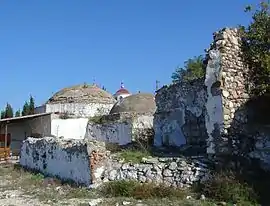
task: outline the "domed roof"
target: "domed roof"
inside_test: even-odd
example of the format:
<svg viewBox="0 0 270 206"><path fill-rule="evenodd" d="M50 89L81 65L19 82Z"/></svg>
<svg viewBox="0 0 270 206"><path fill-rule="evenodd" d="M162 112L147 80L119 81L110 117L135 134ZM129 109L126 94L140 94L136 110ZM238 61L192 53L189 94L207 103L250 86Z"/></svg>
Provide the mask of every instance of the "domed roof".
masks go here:
<svg viewBox="0 0 270 206"><path fill-rule="evenodd" d="M119 90L113 95L116 96L123 94L130 94L130 93L126 88L125 90L123 82L121 82L121 86Z"/></svg>
<svg viewBox="0 0 270 206"><path fill-rule="evenodd" d="M113 95L118 96L116 95L126 94L130 94L130 93L127 89L121 88Z"/></svg>
<svg viewBox="0 0 270 206"><path fill-rule="evenodd" d="M154 113L156 109L155 99L153 94L145 93L139 93L137 94L131 95L122 99L121 101L116 103L113 107L110 112L110 114L127 112L146 113Z"/></svg>
<svg viewBox="0 0 270 206"><path fill-rule="evenodd" d="M77 85L70 87L65 88L61 90L56 93L49 99L47 103L97 103L114 104L116 101L111 94L95 85L81 84L83 85Z"/></svg>

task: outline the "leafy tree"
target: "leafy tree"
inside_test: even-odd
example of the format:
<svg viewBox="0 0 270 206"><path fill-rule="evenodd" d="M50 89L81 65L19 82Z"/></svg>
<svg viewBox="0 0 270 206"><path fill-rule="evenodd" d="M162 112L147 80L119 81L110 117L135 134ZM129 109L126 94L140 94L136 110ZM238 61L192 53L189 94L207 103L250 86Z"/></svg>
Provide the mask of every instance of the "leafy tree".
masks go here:
<svg viewBox="0 0 270 206"><path fill-rule="evenodd" d="M175 83L183 81L192 81L192 80L204 77L205 73L204 66L204 59L202 55L198 56L195 56L195 57L184 62L184 68L181 67L177 68L175 72L174 72L171 77L174 84Z"/></svg>
<svg viewBox="0 0 270 206"><path fill-rule="evenodd" d="M5 111L1 111L1 119L4 119L5 117Z"/></svg>
<svg viewBox="0 0 270 206"><path fill-rule="evenodd" d="M251 6L247 6L245 10L247 12L251 12L253 11L251 23L246 27L242 26L243 44L242 46L243 50L243 55L245 62L249 68L249 73L251 89L251 93L256 96L259 96L266 93L270 94L270 10L269 3L262 2L257 10L253 10Z"/></svg>
<svg viewBox="0 0 270 206"><path fill-rule="evenodd" d="M20 109L16 111L15 116L16 117L20 117L21 115Z"/></svg>
<svg viewBox="0 0 270 206"><path fill-rule="evenodd" d="M28 115L36 113L35 112L35 104L34 99L31 95L30 97L29 104L29 114Z"/></svg>
<svg viewBox="0 0 270 206"><path fill-rule="evenodd" d="M23 116L29 115L30 111L30 107L27 101L26 101L23 107L22 113L22 117Z"/></svg>
<svg viewBox="0 0 270 206"><path fill-rule="evenodd" d="M5 113L4 118L10 118L14 116L12 107L11 106L8 102L5 109Z"/></svg>

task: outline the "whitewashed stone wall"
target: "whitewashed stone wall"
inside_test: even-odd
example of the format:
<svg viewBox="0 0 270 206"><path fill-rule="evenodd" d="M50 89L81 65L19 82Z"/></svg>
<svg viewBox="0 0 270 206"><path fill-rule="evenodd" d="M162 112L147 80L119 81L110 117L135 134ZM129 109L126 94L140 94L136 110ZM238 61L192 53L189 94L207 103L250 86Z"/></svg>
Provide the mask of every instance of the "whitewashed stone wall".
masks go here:
<svg viewBox="0 0 270 206"><path fill-rule="evenodd" d="M56 176L63 180L71 180L79 184L90 185L91 183L91 174L89 153L87 145L84 141L66 141L51 137L38 138L34 138L29 137L23 143L21 149L20 164L24 167L29 169L36 170L46 175L52 176Z"/></svg>
<svg viewBox="0 0 270 206"><path fill-rule="evenodd" d="M51 112L56 113L54 112L63 113L67 113L72 115L76 117L91 117L101 115L105 115L109 114L109 113L112 108L114 104L110 104L92 103L60 103L58 104L46 104L46 112Z"/></svg>
<svg viewBox="0 0 270 206"><path fill-rule="evenodd" d="M51 134L57 137L62 137L65 139L84 139L86 134L88 121L88 118L70 118L68 119L52 119L51 124Z"/></svg>
<svg viewBox="0 0 270 206"><path fill-rule="evenodd" d="M154 134L150 132L152 132L153 128L153 116L149 114L140 114L123 113L119 114L113 114L102 117L100 122L95 122L90 120L87 127L87 131L86 138L90 140L95 140L108 142L113 143L117 143L120 145L125 145L132 142L139 138L140 139L145 139L150 138Z"/></svg>
<svg viewBox="0 0 270 206"><path fill-rule="evenodd" d="M193 145L198 145L205 148L206 142L205 113L206 92L205 92L203 79L191 82L184 82L165 86L158 91L156 95L156 101L157 109L154 115L154 127L155 135L154 142L155 146L180 146L188 144Z"/></svg>
<svg viewBox="0 0 270 206"><path fill-rule="evenodd" d="M207 68L205 84L207 87L207 115L206 120L208 136L209 136L208 143L209 141L208 153L225 152L231 153L233 145L237 140L230 137L242 132L247 122L247 114L244 110L245 103L249 100L249 96L246 87L247 68L245 67L242 59L241 44L241 39L237 29L232 29L226 28L218 32L214 33L214 41L208 51L209 56Z"/></svg>

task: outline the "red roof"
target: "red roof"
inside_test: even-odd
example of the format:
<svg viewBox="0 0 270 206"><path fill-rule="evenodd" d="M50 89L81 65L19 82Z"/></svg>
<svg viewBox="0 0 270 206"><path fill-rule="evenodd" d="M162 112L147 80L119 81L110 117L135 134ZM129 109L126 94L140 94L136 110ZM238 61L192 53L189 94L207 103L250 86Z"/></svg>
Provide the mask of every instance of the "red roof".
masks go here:
<svg viewBox="0 0 270 206"><path fill-rule="evenodd" d="M131 93L127 90L123 88L120 88L115 94L116 95L125 94L129 94Z"/></svg>

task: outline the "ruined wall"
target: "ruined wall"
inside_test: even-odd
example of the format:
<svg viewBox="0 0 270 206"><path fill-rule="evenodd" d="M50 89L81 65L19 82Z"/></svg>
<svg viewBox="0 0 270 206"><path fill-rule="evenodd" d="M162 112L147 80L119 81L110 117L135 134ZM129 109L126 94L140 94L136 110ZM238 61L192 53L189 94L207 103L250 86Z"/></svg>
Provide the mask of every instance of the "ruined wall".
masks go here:
<svg viewBox="0 0 270 206"><path fill-rule="evenodd" d="M87 133L85 138L91 140L105 141L106 142L117 143L120 145L124 145L132 142L138 139L145 140L152 138L153 134L153 115L149 114L124 113L119 113L117 114L112 114L101 117L96 117L100 119L90 119L87 128Z"/></svg>
<svg viewBox="0 0 270 206"><path fill-rule="evenodd" d="M103 168L100 168L99 173L99 178L96 178L93 183L97 185L101 184L102 182L120 180L134 180L142 183L146 183L153 182L159 184L164 184L168 186L179 187L181 188L186 187L190 187L193 183L198 183L205 180L209 177L210 172L209 167L207 160L202 157L187 158L183 157L165 158L160 158L156 157L154 158L143 158L141 162L136 164L132 163L126 163L112 158L107 161Z"/></svg>
<svg viewBox="0 0 270 206"><path fill-rule="evenodd" d="M166 145L175 146L179 146L187 144L192 145L199 145L203 148L206 144L206 140L205 115L206 110L205 106L206 98L206 93L204 85L204 81L205 80L201 79L196 81L179 83L166 86L157 91L156 97L156 101L157 109L154 115L154 127L155 135L154 142L155 146L161 146Z"/></svg>
<svg viewBox="0 0 270 206"><path fill-rule="evenodd" d="M46 112L51 112L55 113L55 112L72 114L73 115L76 117L91 117L99 115L105 115L109 114L110 111L114 104L96 103L61 103L57 104L46 104ZM40 109L39 110L37 109L36 111L39 111Z"/></svg>
<svg viewBox="0 0 270 206"><path fill-rule="evenodd" d="M89 150L87 144L83 141L66 141L51 137L46 137L42 138L27 138L23 143L21 149L20 164L24 167L31 169L36 170L50 176L56 176L63 180L72 180L77 183L86 185L90 185L91 181L90 157Z"/></svg>
<svg viewBox="0 0 270 206"><path fill-rule="evenodd" d="M237 138L231 138L234 136L244 132L247 121L247 112L245 108L245 104L249 98L246 87L247 69L244 65L242 58L241 45L241 39L237 29L232 29L226 28L218 32L214 33L214 40L208 52L208 62L206 72L205 84L207 88L207 101L206 106L207 110L206 123L209 144L207 149L208 153L232 153L231 147L238 142Z"/></svg>

